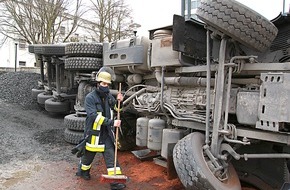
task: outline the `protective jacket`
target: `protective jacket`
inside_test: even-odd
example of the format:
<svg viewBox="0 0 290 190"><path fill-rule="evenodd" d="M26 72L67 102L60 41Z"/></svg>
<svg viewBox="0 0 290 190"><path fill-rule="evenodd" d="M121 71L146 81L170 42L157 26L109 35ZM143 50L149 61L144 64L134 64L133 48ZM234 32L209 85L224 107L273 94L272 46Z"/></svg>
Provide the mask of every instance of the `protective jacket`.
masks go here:
<svg viewBox="0 0 290 190"><path fill-rule="evenodd" d="M104 152L105 148L105 139L110 138L114 143L115 139L113 129L113 124L112 111L116 104L116 99L109 93L104 94L103 92L98 89L95 89L86 96L85 103L85 109L87 113L86 121L85 136L88 139L86 143L86 150L93 152Z"/></svg>

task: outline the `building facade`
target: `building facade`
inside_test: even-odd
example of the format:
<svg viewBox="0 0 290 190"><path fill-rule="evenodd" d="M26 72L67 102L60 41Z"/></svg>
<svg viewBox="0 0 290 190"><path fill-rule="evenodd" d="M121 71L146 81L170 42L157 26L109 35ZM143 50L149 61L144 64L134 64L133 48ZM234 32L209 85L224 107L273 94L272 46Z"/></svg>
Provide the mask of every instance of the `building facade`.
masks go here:
<svg viewBox="0 0 290 190"><path fill-rule="evenodd" d="M7 38L0 36L0 39L4 39L0 47L0 69L19 69L24 67L31 68L35 67L36 65L35 61L35 57L33 53L29 53L28 48L29 44L24 40L18 39L20 38L15 37L15 39ZM70 42L91 42L96 41L97 37L95 30L95 23L82 19L81 20L77 30L65 41ZM70 30L71 22L73 21L69 20L62 24L57 37L57 42L61 43L66 35Z"/></svg>

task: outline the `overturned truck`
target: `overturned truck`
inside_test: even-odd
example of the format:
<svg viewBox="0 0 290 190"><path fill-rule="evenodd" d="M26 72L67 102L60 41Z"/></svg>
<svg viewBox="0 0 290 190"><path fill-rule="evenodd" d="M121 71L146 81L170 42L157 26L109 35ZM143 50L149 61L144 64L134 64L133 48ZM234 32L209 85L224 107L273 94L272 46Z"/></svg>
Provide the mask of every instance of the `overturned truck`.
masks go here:
<svg viewBox="0 0 290 190"><path fill-rule="evenodd" d="M224 1L216 0L203 0L197 11L197 16L202 22L174 15L173 25L160 28L150 31L150 38L138 37L103 44L103 66L112 68L116 75L116 83L122 82L125 92L124 111L134 113L139 116L136 122L136 145L161 152L161 156L167 159L170 151L170 145L174 144L173 153L173 162L179 178L186 189L236 190L241 189L241 183L252 185L258 189L280 189L285 182L289 181L288 158L289 158L290 126L290 61L289 46L290 35L290 16L281 14L271 22L251 9L233 0Z"/></svg>
<svg viewBox="0 0 290 190"><path fill-rule="evenodd" d="M249 8L233 0L202 0L196 14L200 20L186 19L182 16L174 15L173 25L151 30L149 38L136 36L131 38L103 44L72 43L61 46L62 52L52 56L46 45L34 46L33 53L41 56L40 63L47 63L49 72L51 66L55 66L55 77L50 77L46 88L42 87L45 82L42 76L41 89L34 89L33 93L46 109L52 112L75 112L65 117L65 123L70 124L66 131L67 141L77 143L82 136L86 113L83 106L85 95L95 87L95 72L101 67L113 69L115 81L112 85L112 92L116 93L119 83L121 83L125 98L123 105L123 139L128 139L126 135L134 133L136 145L158 152L167 163L171 163L171 157L178 176L186 189L235 190L241 189L241 183L263 190L268 189L280 189L289 179L288 159L290 158L290 100L290 15L282 14L270 21ZM66 73L64 80L60 79L62 72ZM54 78L57 85L54 87Z"/></svg>

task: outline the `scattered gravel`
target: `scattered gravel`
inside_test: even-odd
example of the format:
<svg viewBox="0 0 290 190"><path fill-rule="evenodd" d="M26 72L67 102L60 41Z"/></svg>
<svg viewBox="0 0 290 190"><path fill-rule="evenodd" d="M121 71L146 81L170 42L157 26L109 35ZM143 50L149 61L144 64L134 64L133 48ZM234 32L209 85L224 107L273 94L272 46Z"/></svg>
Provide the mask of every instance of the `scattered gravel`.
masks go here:
<svg viewBox="0 0 290 190"><path fill-rule="evenodd" d="M6 72L8 73L0 74L0 99L6 102L11 103L15 103L21 105L23 108L28 109L39 109L36 101L31 98L32 89L37 87L37 82L40 78L40 74L36 73L20 72Z"/></svg>
<svg viewBox="0 0 290 190"><path fill-rule="evenodd" d="M55 160L66 160L68 161L76 157L70 153L71 145L65 142L63 135L65 128L63 124L63 115L60 114L56 115L50 114L38 105L37 101L31 97L32 89L37 87L38 80L40 79L40 74L36 73L22 72L9 72L5 73L0 73L0 116L1 120L0 125L0 145L1 143L0 152L5 153L0 155L0 165L8 163L14 160L25 160L32 157L36 157L40 159Z"/></svg>

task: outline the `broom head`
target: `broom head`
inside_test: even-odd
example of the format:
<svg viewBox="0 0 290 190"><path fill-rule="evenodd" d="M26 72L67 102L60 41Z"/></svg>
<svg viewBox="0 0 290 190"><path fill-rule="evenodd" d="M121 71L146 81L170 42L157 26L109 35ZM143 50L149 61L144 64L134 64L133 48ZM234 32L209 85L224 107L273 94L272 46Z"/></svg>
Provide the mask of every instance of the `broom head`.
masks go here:
<svg viewBox="0 0 290 190"><path fill-rule="evenodd" d="M104 173L101 177L100 181L104 183L125 183L130 179L127 176L123 175L104 175Z"/></svg>

